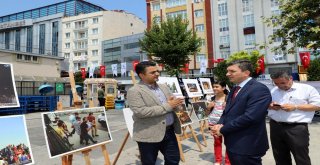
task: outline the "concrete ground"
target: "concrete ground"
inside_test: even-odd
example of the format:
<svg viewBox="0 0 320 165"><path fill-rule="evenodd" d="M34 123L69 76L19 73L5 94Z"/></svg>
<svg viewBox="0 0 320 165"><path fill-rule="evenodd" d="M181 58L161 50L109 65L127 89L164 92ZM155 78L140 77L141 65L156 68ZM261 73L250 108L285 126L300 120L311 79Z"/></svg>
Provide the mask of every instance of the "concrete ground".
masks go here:
<svg viewBox="0 0 320 165"><path fill-rule="evenodd" d="M26 115L27 124L34 160L36 165L57 165L61 164L61 158L57 158L49 159L47 147L45 142L40 113L30 113ZM207 133L205 133L208 145L205 147L201 145L203 152L200 152L198 147L193 138L187 139L181 142L186 161L179 164L192 165L208 165L213 164L214 160L213 151L213 138ZM107 115L108 119L113 141L106 145L112 163L122 142L127 132L127 130L121 110L108 110ZM320 132L320 117L315 117L313 123L309 125L310 135L310 156L313 164L315 165L320 164L320 156L319 152L320 144L319 140ZM129 138L119 159L117 164L122 165L139 165L140 163L137 156L138 152L136 143ZM100 165L104 164L104 158L101 152L101 147L94 148L89 154L92 165ZM269 149L267 153L263 158L263 165L274 165L274 162L271 149ZM83 156L80 152L74 154L73 159L73 165L84 165L85 163ZM197 134L201 144L205 144L199 133L199 124L196 120L195 116L192 116L193 122L192 126ZM164 164L162 155L159 153L158 161L156 165ZM268 128L269 126L268 122L267 120Z"/></svg>

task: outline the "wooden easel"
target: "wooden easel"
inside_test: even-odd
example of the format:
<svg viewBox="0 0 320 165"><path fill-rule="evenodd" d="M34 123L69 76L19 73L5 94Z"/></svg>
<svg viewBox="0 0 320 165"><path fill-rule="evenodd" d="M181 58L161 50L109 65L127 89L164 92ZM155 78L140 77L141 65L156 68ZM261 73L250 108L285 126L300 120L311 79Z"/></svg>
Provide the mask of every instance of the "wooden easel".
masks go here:
<svg viewBox="0 0 320 165"><path fill-rule="evenodd" d="M76 108L80 108L82 104L81 100L79 100L77 93L76 95L76 90L75 85L74 76L73 72L69 72L70 83L74 101L75 107ZM108 152L105 144L100 144L99 146L101 147L103 156L104 156L105 161L105 165L110 165L109 153ZM94 148L98 146L94 146L83 150L81 151L84 156L84 157L86 164L87 165L91 165L89 154L90 151ZM73 154L69 154L69 155L62 156L61 161L62 159L62 165L72 165ZM59 102L57 104L57 111L62 111L63 109L62 104L63 103ZM89 107L91 106L92 108L93 104L91 99L89 102Z"/></svg>
<svg viewBox="0 0 320 165"><path fill-rule="evenodd" d="M126 143L128 139L130 134L128 130L121 145L115 158L112 164L112 165L116 165L117 162L119 158ZM133 70L130 71L130 72L133 84L133 85L136 84L136 81Z"/></svg>

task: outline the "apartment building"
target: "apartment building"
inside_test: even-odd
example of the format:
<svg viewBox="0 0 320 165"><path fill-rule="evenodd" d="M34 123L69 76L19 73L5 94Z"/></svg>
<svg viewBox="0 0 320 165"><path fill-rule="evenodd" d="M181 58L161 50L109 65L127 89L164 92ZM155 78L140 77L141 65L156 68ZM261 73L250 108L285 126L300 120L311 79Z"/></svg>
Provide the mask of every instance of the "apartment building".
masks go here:
<svg viewBox="0 0 320 165"><path fill-rule="evenodd" d="M185 19L189 20L189 28L195 30L198 36L202 39L201 46L201 50L196 54L190 55L190 59L189 68L195 73L199 72L200 64L201 59L209 59L208 66L210 69L213 65L212 61L214 58L213 52L214 52L213 47L212 28L213 22L212 24L211 3L213 3L209 0L146 0L147 10L147 27L150 28L152 24L152 20L156 19L157 22L164 21L170 17L175 17L180 15Z"/></svg>
<svg viewBox="0 0 320 165"><path fill-rule="evenodd" d="M232 0L212 0L212 11L213 19L212 24L214 36L214 52L215 58L228 58L230 54L238 51L245 50L250 51L258 48L257 44L269 43L268 36L272 34L276 29L268 27L263 22L262 17L270 17L271 15L280 14L279 5L278 0L240 0L236 1ZM297 54L286 54L280 51L272 53L271 48L280 44L282 38L276 38L273 44L268 46L270 47L259 51L265 55L266 73L269 73L279 69L286 69L292 72L297 72L297 63L298 61Z"/></svg>
<svg viewBox="0 0 320 165"><path fill-rule="evenodd" d="M76 16L66 17L62 18L62 51L64 56L69 62L69 70L79 71L81 67L82 68L86 68L91 67L96 68L97 66L104 65L103 57L104 51L102 47L102 41L129 35L132 35L144 32L146 26L142 19L137 17L133 14L120 10L114 10L112 11L102 11L86 14L81 14Z"/></svg>
<svg viewBox="0 0 320 165"><path fill-rule="evenodd" d="M6 15L0 17L0 62L13 63L14 73L16 77L60 77L60 72L67 69L67 66L63 65L64 55L62 52L62 18L105 10L100 7L83 0L69 0L25 11L17 11L17 13Z"/></svg>

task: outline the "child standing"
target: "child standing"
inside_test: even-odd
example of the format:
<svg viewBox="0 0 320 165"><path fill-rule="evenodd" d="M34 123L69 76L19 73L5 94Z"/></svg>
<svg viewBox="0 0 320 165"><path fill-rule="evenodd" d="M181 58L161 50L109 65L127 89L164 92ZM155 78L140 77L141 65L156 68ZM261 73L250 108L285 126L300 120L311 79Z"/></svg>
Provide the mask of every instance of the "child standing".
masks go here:
<svg viewBox="0 0 320 165"><path fill-rule="evenodd" d="M213 89L215 96L211 98L211 102L209 103L207 107L211 112L208 119L209 127L214 125L217 124L220 119L225 108L226 100L228 92L226 89L226 83L224 82L219 81L213 83ZM222 142L223 137L221 136L213 136L214 138L214 148L215 164L213 165L221 165L222 161ZM225 153L225 165L230 165L230 161L229 161L227 153Z"/></svg>

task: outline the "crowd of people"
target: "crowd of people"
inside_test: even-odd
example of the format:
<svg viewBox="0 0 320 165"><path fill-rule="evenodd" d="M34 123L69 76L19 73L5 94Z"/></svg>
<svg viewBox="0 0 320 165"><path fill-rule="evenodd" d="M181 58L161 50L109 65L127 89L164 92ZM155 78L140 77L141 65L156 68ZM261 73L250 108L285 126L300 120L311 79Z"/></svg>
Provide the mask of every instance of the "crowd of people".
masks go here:
<svg viewBox="0 0 320 165"><path fill-rule="evenodd" d="M214 138L214 149L215 165L220 165L222 162L222 138L225 141L226 151L224 163L227 165L261 165L263 157L269 148L268 136L266 126L266 117L269 116L270 120L270 137L273 154L276 164L292 164L291 153L297 165L307 165L311 164L309 156L309 138L308 125L311 121L315 112L320 109L320 96L318 91L313 87L309 85L293 82L292 76L285 71L279 71L272 73L271 77L276 86L270 91L268 87L252 78L253 67L250 61L246 60L237 60L232 62L228 66L226 75L235 86L227 93L225 82L213 82L213 88L215 95L208 104L208 108L211 112L208 120L210 133ZM150 61L143 61L136 65L136 72L141 81L128 90L127 99L130 108L133 112L133 139L137 142L139 149L142 164L149 165L155 164L159 150L164 155L165 164L176 165L180 163L180 156L177 141L175 134L181 134L181 126L175 113L180 105L184 103L184 99L174 97L169 88L165 85L157 83L160 73L155 63Z"/></svg>
<svg viewBox="0 0 320 165"><path fill-rule="evenodd" d="M0 165L19 165L31 163L32 161L31 155L28 147L24 144L20 144L16 145L11 144L0 150Z"/></svg>
<svg viewBox="0 0 320 165"><path fill-rule="evenodd" d="M76 132L79 137L80 141L79 142L82 146L82 144L89 145L89 139L93 144L97 143L98 142L93 139L93 137L100 136L96 133L98 132L96 124L96 120L92 112L91 111L88 115L81 118L78 112L69 115L69 122L71 123L71 127L72 131L69 131L68 127L64 121L62 120L57 116L53 122L57 126L55 129L56 133L70 146L68 147L71 147L75 144L70 143L69 138L70 137L72 137ZM88 133L91 132L91 135Z"/></svg>

